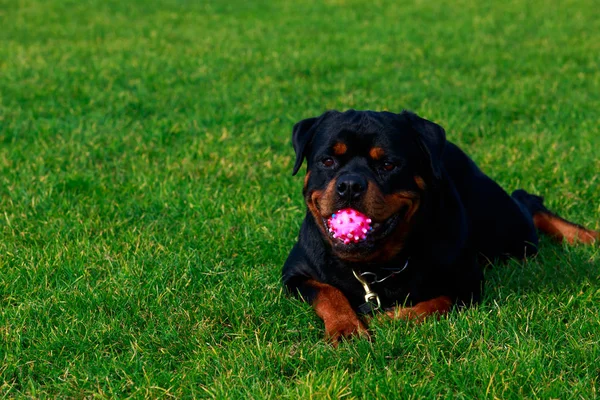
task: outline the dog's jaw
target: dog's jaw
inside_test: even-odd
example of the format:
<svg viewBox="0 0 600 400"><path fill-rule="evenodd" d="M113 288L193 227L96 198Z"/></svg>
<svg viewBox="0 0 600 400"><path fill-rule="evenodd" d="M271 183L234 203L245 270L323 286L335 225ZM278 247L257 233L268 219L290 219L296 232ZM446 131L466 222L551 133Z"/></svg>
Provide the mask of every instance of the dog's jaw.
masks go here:
<svg viewBox="0 0 600 400"><path fill-rule="evenodd" d="M370 214L368 210L359 209L359 211L369 216L373 215L372 231L367 235L366 239L357 243L350 243L346 244L341 240L334 238L327 225L327 220L334 212L329 205L324 205L322 201L328 197L323 195L326 191L313 191L307 194L306 201L309 210L320 231L322 237L331 249L334 255L344 261L354 262L386 261L392 258L402 250L406 237L410 231L413 218L419 207L420 197L412 192L403 192L386 196L384 200L394 205L394 212L390 214L388 210L378 213L374 212ZM378 218L381 214L386 217L384 219ZM393 196L393 199L388 196Z"/></svg>

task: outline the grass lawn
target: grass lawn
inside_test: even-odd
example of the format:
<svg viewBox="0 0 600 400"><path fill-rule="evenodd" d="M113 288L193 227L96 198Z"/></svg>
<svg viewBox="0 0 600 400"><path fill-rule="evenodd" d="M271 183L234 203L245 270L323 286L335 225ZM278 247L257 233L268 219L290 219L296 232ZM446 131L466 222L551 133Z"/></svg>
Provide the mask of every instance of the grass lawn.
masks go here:
<svg viewBox="0 0 600 400"><path fill-rule="evenodd" d="M566 217L600 230L600 25L597 1L454 1L452 7L435 1L234 1L0 0L0 397L101 397L332 398L347 397L408 398L595 398L600 396L600 248L566 247L543 239L539 256L526 262L513 261L486 271L487 292L482 306L418 325L380 320L372 325L374 341L354 340L334 349L322 340L324 326L308 305L284 296L279 274L305 212L301 197L302 177L292 178L293 153L290 140L292 123L330 109L412 110L445 126L449 138L464 148L487 172L509 190L521 187L546 196L549 207Z"/></svg>

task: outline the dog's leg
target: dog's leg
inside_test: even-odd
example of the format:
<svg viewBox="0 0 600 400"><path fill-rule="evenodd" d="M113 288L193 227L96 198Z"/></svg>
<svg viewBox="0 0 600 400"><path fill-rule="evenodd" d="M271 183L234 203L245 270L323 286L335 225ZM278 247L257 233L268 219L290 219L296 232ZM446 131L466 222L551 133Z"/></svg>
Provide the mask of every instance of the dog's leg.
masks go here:
<svg viewBox="0 0 600 400"><path fill-rule="evenodd" d="M541 232L559 241L566 241L570 244L574 244L578 242L586 244L592 244L600 241L600 233L586 228L582 226L566 220L553 213L544 206L542 197L530 194L523 190L517 190L512 195L513 199L524 205L529 212L533 220L535 227Z"/></svg>
<svg viewBox="0 0 600 400"><path fill-rule="evenodd" d="M326 338L331 341L336 346L340 338L347 338L356 335L364 335L369 338L368 331L352 308L348 300L340 290L330 285L312 280L308 280L303 284L314 290L311 303L317 314L324 322L326 334Z"/></svg>
<svg viewBox="0 0 600 400"><path fill-rule="evenodd" d="M447 313L451 310L453 303L449 296L441 296L429 300L418 303L411 307L397 307L392 310L385 312L389 317L397 319L406 319L413 320L419 323L429 316L434 315L442 315Z"/></svg>
<svg viewBox="0 0 600 400"><path fill-rule="evenodd" d="M549 212L537 212L533 217L534 225L542 232L558 241L566 240L570 245L579 242L586 244L592 244L600 240L600 233L588 229L580 225L572 223L560 217Z"/></svg>

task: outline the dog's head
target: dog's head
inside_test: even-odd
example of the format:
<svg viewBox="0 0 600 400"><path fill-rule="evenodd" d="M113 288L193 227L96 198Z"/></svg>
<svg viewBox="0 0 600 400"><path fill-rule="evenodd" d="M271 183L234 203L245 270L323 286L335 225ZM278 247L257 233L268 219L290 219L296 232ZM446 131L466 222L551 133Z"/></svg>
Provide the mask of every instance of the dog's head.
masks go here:
<svg viewBox="0 0 600 400"><path fill-rule="evenodd" d="M348 261L384 261L392 258L402 250L406 239L413 228L415 218L427 193L442 176L442 154L446 142L444 130L438 125L407 111L397 114L386 112L360 111L349 110L345 112L329 111L318 117L302 120L295 125L293 131L293 141L296 157L293 174L297 174L305 157L308 165L303 192L309 210L323 236L338 257ZM337 211L344 208L353 208L371 218L373 229L364 241L347 244L333 237L327 226L327 219Z"/></svg>

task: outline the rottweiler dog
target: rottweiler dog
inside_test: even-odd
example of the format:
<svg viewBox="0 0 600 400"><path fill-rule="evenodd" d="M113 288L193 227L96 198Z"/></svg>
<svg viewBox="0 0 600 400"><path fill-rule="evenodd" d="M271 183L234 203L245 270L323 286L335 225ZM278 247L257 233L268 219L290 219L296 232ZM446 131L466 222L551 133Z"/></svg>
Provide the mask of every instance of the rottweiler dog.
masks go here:
<svg viewBox="0 0 600 400"><path fill-rule="evenodd" d="M329 111L318 117L303 120L294 125L292 139L296 155L293 175L297 173L306 158L307 172L304 179L303 194L307 210L298 238L283 267L282 280L287 289L311 304L325 325L326 336L335 344L342 338L358 334L369 335L366 325L367 316L380 311L394 318L405 318L419 321L430 315L441 315L452 309L478 303L482 296L484 263L508 257L523 258L537 253L538 237L536 229L560 241L594 243L600 239L599 233L562 219L544 206L542 197L518 190L509 195L494 181L484 174L460 148L448 141L443 127L407 111L399 113L349 110L345 112ZM372 222L370 231L364 240L345 242L333 234L328 225L328 219L339 210L349 208L368 216Z"/></svg>

